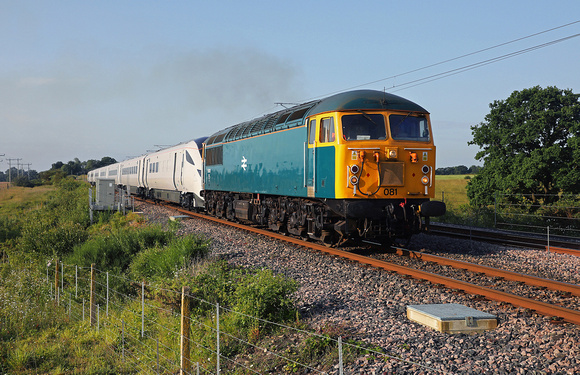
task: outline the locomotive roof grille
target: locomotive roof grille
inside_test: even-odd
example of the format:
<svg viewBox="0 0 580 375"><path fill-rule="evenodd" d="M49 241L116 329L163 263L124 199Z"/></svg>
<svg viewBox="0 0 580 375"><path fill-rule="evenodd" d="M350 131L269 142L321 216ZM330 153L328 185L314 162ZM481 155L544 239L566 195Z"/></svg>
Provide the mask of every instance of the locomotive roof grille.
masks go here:
<svg viewBox="0 0 580 375"><path fill-rule="evenodd" d="M380 91L370 90L355 90L334 95L320 100L308 102L297 106L270 114L263 117L235 125L212 135L207 141L207 145L223 142L229 142L235 140L299 126L303 125L304 117L326 112L364 110L397 110L427 114L428 112L422 107L413 102L399 96Z"/></svg>
<svg viewBox="0 0 580 375"><path fill-rule="evenodd" d="M219 134L216 138L215 136L215 143L217 143L221 142L224 138L226 134L227 133L223 133Z"/></svg>
<svg viewBox="0 0 580 375"><path fill-rule="evenodd" d="M273 116L269 118L267 122L264 126L260 133L266 133L272 130L272 129L277 122L277 116Z"/></svg>

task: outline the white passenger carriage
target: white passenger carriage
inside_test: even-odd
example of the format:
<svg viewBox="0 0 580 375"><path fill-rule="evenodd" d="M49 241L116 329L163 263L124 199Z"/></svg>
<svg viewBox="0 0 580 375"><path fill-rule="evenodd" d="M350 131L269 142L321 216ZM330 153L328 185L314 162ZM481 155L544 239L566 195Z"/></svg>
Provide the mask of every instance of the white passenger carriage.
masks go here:
<svg viewBox="0 0 580 375"><path fill-rule="evenodd" d="M201 156L202 144L206 138L200 138L195 140L184 143L149 154L144 157L140 176L145 190L145 195L150 198L175 202L187 208L203 207L204 201L201 196L202 184L202 172L203 164Z"/></svg>
<svg viewBox="0 0 580 375"><path fill-rule="evenodd" d="M138 194L140 190L144 188L144 185L141 178L143 162L146 156L139 156L139 157L127 160L120 163L120 176L118 184L122 186L129 194Z"/></svg>

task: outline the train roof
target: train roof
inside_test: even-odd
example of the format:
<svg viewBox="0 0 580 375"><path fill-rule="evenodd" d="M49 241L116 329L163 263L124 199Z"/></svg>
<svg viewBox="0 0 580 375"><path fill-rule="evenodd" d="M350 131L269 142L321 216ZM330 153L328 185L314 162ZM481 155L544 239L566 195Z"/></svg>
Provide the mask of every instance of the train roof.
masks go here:
<svg viewBox="0 0 580 375"><path fill-rule="evenodd" d="M337 94L323 99L308 102L255 119L229 127L210 136L206 141L207 146L214 144L232 141L275 131L282 130L303 125L305 117L326 112L360 110L397 110L415 112L428 113L424 108L409 100L389 93L372 90L356 90Z"/></svg>
<svg viewBox="0 0 580 375"><path fill-rule="evenodd" d="M384 92L372 90L357 90L337 94L321 100L308 112L308 116L325 112L356 110L397 110L428 113L424 108L411 101L396 95Z"/></svg>

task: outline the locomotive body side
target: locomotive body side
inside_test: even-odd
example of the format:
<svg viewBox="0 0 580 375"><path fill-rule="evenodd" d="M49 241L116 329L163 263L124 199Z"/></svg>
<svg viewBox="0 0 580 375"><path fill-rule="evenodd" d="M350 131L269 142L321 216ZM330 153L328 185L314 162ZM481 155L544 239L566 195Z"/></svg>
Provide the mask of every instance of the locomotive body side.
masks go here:
<svg viewBox="0 0 580 375"><path fill-rule="evenodd" d="M206 147L206 153L213 149L223 154L219 163L206 160L205 177L205 190L237 192L242 193L269 194L289 196L305 196L306 190L303 181L305 126L220 144L211 148Z"/></svg>
<svg viewBox="0 0 580 375"><path fill-rule="evenodd" d="M394 237L407 237L424 229L421 212L424 205L428 216L442 214L441 205L429 205L434 193L433 181L435 154L428 112L418 105L400 97L376 91L361 90L336 95L316 102L312 102L223 130L210 137L205 147L205 192L208 212L217 216L267 225L272 229L333 243L353 238L376 239L384 243Z"/></svg>

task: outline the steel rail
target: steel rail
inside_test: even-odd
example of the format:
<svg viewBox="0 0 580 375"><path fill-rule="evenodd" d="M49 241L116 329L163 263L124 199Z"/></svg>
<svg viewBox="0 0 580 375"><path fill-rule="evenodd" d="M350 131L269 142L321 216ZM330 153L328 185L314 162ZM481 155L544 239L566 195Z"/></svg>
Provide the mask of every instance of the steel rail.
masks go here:
<svg viewBox="0 0 580 375"><path fill-rule="evenodd" d="M549 247L545 245L545 250L548 251L561 254L565 254L569 255L580 256L580 250L565 248L557 247L550 245Z"/></svg>
<svg viewBox="0 0 580 375"><path fill-rule="evenodd" d="M450 289L458 289L470 294L482 296L488 299L508 303L515 306L533 310L543 315L562 318L566 322L580 325L580 311L570 309L523 297L458 280L448 277L395 264L371 258L361 255L313 243L309 243L302 240L277 233L201 214L170 206L170 208L187 215L196 217L255 233L318 251L377 268L428 281L436 285L442 285Z"/></svg>
<svg viewBox="0 0 580 375"><path fill-rule="evenodd" d="M524 246L536 249L543 249L553 252L580 256L580 242L565 241L554 239L549 241L549 248L547 238L534 237L533 234L527 235L515 234L510 232L500 231L491 231L480 228L465 228L455 227L431 223L428 233L466 239L474 240L491 243L505 244L509 244L517 246Z"/></svg>
<svg viewBox="0 0 580 375"><path fill-rule="evenodd" d="M484 274L495 277L500 277L507 280L522 282L528 285L543 287L554 290L569 293L580 297L580 285L552 280L506 270L498 269L491 267L443 257L405 249L397 247L393 247L394 252L399 255L408 257L414 259L431 262L456 268Z"/></svg>

